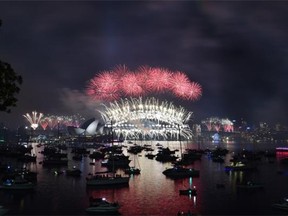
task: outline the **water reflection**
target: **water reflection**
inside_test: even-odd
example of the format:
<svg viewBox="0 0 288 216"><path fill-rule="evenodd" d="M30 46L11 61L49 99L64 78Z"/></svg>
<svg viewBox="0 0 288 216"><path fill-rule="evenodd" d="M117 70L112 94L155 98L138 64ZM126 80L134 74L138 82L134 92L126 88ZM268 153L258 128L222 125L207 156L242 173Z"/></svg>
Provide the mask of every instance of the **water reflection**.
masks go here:
<svg viewBox="0 0 288 216"><path fill-rule="evenodd" d="M275 163L271 163L267 160L263 160L257 164L259 170L255 172L238 171L225 172L225 165L229 164L234 152L238 150L253 148L246 144L239 144L235 143L223 144L204 143L199 146L203 149L214 149L218 147L226 147L231 151L225 158L225 163L215 163L207 155L203 155L201 159L188 166L200 170L200 178L168 179L162 172L167 168L171 167L172 163L164 163L142 156L137 158L141 168L141 175L130 175L129 186L121 187L87 187L85 178L89 174L107 170L106 168L101 166L101 160L93 160L93 165L89 164L92 160L88 157L83 157L81 161L72 160L71 148L67 150L69 162L67 167L44 167L40 163L43 159L42 153L37 153L37 163L21 163L11 158L1 158L12 167L27 168L38 173L37 178L37 187L35 191L30 193L22 192L0 191L0 201L11 210L10 214L21 214L80 215L85 214L85 208L89 206L89 197L104 197L108 200L114 202L118 201L121 205L120 211L121 215L176 215L180 211L186 212L190 210L194 214L240 214L249 213L247 209L253 209L250 213L262 214L279 214L269 207L274 198L276 200L288 194L288 187L284 174L288 169L278 159L284 155L277 156ZM249 180L262 181L265 185L265 192L248 194L238 193L236 185ZM62 170L68 169L75 166L82 171L82 176L78 178L67 176ZM179 190L190 188L197 188L197 196L180 196ZM171 150L179 149L179 143L170 141L161 143L165 147L169 146ZM199 149L198 144L183 142L183 149L188 148ZM255 209L253 205L258 202L262 204L262 208ZM34 146L35 152L41 152L44 148ZM153 154L157 154L156 142L152 142L154 149ZM130 155L130 159L136 156L127 153L127 148L123 148L126 155ZM123 174L123 170L118 169L117 174ZM283 174L278 174L276 170L281 170ZM262 146L264 150L268 146ZM141 155L146 155L142 151ZM175 153L179 155L179 151Z"/></svg>

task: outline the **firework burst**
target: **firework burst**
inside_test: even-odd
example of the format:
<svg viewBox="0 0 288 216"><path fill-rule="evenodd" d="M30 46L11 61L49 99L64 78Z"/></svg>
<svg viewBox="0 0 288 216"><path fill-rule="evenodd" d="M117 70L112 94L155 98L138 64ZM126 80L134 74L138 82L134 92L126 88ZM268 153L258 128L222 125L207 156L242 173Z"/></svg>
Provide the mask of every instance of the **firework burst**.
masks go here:
<svg viewBox="0 0 288 216"><path fill-rule="evenodd" d="M27 113L24 115L23 116L24 118L28 120L31 126L31 129L32 127L35 131L37 127L38 127L42 117L43 117L43 114L41 113L40 112L38 116L38 113L35 111L33 111L31 116L29 113Z"/></svg>
<svg viewBox="0 0 288 216"><path fill-rule="evenodd" d="M123 136L126 138L140 137L147 136L151 137L156 136L161 136L165 138L169 136L171 137L175 136L176 138L180 128L181 128L181 135L187 138L192 136L192 132L189 127L187 123L190 119L192 112L188 112L182 107L177 107L172 104L165 101L161 102L154 98L149 98L143 101L141 97L139 98L131 98L130 100L126 99L110 103L110 106L108 107L104 105L106 110L103 112L101 112L103 118L107 124L113 124L114 131L115 131L118 137Z"/></svg>
<svg viewBox="0 0 288 216"><path fill-rule="evenodd" d="M104 72L90 80L87 87L86 93L96 99L109 100L119 99L119 92L118 88L119 84L118 75L117 77L116 73L104 71Z"/></svg>
<svg viewBox="0 0 288 216"><path fill-rule="evenodd" d="M198 100L202 94L202 87L197 83L190 81L187 75L179 71L173 72L163 68L155 68L147 66L140 66L135 72L131 71L125 66L119 66L111 71L105 71L96 75L94 78L90 79L86 87L86 94L92 97L93 99L97 99L109 101L117 100L123 96L144 96L153 93L164 93L169 92L179 98L186 100Z"/></svg>

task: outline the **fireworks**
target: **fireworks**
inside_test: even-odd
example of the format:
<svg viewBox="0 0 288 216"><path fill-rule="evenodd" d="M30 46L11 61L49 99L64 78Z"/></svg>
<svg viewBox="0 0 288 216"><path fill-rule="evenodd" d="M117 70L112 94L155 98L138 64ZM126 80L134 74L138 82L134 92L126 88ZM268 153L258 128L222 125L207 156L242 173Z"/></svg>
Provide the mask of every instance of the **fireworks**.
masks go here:
<svg viewBox="0 0 288 216"><path fill-rule="evenodd" d="M31 116L29 113L27 113L24 115L23 116L28 120L31 125L31 128L35 129L34 130L38 127L42 117L43 117L43 114L41 113L40 112L38 116L38 113L35 111L33 111Z"/></svg>
<svg viewBox="0 0 288 216"><path fill-rule="evenodd" d="M122 136L126 138L138 138L148 136L150 137L161 136L165 138L170 137L177 136L180 132L182 136L187 138L192 136L192 133L187 123L189 121L192 114L191 112L187 112L184 108L180 107L175 107L173 104L166 101L161 102L154 98L149 98L144 101L143 102L141 97L137 99L133 98L131 100L125 99L118 102L110 103L110 108L104 105L106 109L105 112L101 112L103 119L108 123L112 124L113 129L118 137Z"/></svg>
<svg viewBox="0 0 288 216"><path fill-rule="evenodd" d="M169 92L179 98L186 100L198 100L202 94L202 88L198 83L190 81L187 75L179 71L173 72L163 68L155 68L144 66L139 67L135 72L131 71L125 66L119 66L111 71L104 71L94 77L95 78L90 79L86 87L86 94L95 99L105 100L110 101L119 99L122 96L144 96L151 93L162 93Z"/></svg>
<svg viewBox="0 0 288 216"><path fill-rule="evenodd" d="M227 119L221 119L217 117L210 117L212 118L207 118L207 119L202 121L202 124L205 124L207 128L208 131L215 131L220 132L218 131L222 130L226 132L232 132L234 131L233 122L226 118Z"/></svg>
<svg viewBox="0 0 288 216"><path fill-rule="evenodd" d="M39 116L36 111L33 111L31 116L29 113L22 115L28 120L31 125L31 129L32 127L35 131L37 129L40 124L44 131L45 130L49 127L51 130L60 127L58 128L62 128L62 129L68 126L70 126L79 127L81 123L85 121L85 119L78 114L70 116L65 116L49 115L44 115L43 113L39 113Z"/></svg>
<svg viewBox="0 0 288 216"><path fill-rule="evenodd" d="M78 114L71 116L65 116L51 115L47 114L49 115L45 115L40 122L40 124L45 131L48 126L51 129L59 128L63 128L69 126L79 127L80 125L85 119Z"/></svg>

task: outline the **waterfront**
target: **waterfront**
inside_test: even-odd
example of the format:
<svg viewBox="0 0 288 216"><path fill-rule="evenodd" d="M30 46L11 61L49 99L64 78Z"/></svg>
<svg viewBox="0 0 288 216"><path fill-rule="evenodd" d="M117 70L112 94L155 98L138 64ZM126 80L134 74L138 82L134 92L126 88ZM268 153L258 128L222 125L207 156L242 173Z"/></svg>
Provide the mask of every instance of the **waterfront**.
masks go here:
<svg viewBox="0 0 288 216"><path fill-rule="evenodd" d="M273 149L280 144L272 144L222 143L218 144L210 143L195 144L182 141L183 148L200 149L214 149L218 146L229 149L229 153L225 158L225 163L214 163L205 153L200 160L189 166L200 170L200 177L171 180L161 173L167 168L171 167L171 163L164 163L146 158L144 151L137 156L141 169L141 175L130 176L129 186L117 188L100 188L86 187L85 177L90 173L105 170L97 160L94 166L90 164L91 160L88 156L79 161L72 160L71 148L68 148L68 169L74 165L82 171L82 176L78 178L55 173L56 167L43 167L39 162L43 160L43 155L39 152L44 149L33 144L33 150L37 157L37 163L27 163L27 168L38 173L37 188L31 192L0 191L0 204L9 209L8 215L85 215L85 210L89 205L89 197L105 197L110 201L117 201L121 206L119 211L121 215L177 215L178 211L190 211L195 214L202 215L278 215L286 213L272 207L273 203L277 202L288 195L288 187L287 180L288 166L279 163L279 158L269 159L263 156L261 161L257 161L257 171L253 172L240 171L236 172L225 172L225 165L229 164L232 153L244 149L256 151ZM243 181L248 179L263 183L265 189L258 191L239 191L236 187L236 182ZM189 185L197 187L197 196L192 197L179 195L179 189L186 189ZM9 161L12 167L19 167L24 165L15 159L1 157L2 162ZM179 149L179 142L160 142L165 147L172 149ZM123 148L125 155L130 155L131 161L133 156L127 152L127 148ZM152 145L157 153L156 141ZM224 185L224 188L217 188L217 184ZM123 143L128 147L132 144ZM64 165L61 170L67 169ZM118 173L124 174L120 169Z"/></svg>

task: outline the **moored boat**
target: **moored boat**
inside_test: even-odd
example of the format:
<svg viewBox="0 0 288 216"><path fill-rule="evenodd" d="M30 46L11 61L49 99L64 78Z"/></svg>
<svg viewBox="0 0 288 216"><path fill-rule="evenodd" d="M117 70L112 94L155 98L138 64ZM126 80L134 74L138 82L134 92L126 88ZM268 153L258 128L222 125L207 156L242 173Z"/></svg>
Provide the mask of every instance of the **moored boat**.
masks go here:
<svg viewBox="0 0 288 216"><path fill-rule="evenodd" d="M65 171L67 176L72 176L77 177L81 176L82 171L81 170L74 167L72 168L74 169L68 169Z"/></svg>
<svg viewBox="0 0 288 216"><path fill-rule="evenodd" d="M90 198L90 205L87 209L86 207L86 212L89 214L113 214L118 213L120 206L117 202L109 202L104 198Z"/></svg>
<svg viewBox="0 0 288 216"><path fill-rule="evenodd" d="M112 186L125 185L129 185L129 181L130 177L124 177L120 175L111 176L107 175L93 175L95 176L90 176L86 177L86 185L89 186Z"/></svg>
<svg viewBox="0 0 288 216"><path fill-rule="evenodd" d="M186 168L179 166L174 166L173 168L169 168L163 171L162 173L168 177L175 178L195 177L199 177L200 175L200 171L193 168Z"/></svg>
<svg viewBox="0 0 288 216"><path fill-rule="evenodd" d="M138 168L134 167L130 167L130 168L125 169L124 173L125 171L125 174L134 175L132 174L136 175L134 174L140 174L141 170Z"/></svg>
<svg viewBox="0 0 288 216"><path fill-rule="evenodd" d="M195 187L191 188L185 189L182 190L179 190L179 194L181 195L196 196L197 195L197 191Z"/></svg>
<svg viewBox="0 0 288 216"><path fill-rule="evenodd" d="M231 164L226 166L225 167L225 171L250 171L257 170L256 166L248 164L243 163L240 161L234 161L236 162L231 162Z"/></svg>
<svg viewBox="0 0 288 216"><path fill-rule="evenodd" d="M7 179L0 185L0 189L18 190L29 190L34 189L36 185L34 183L30 182L25 179Z"/></svg>
<svg viewBox="0 0 288 216"><path fill-rule="evenodd" d="M284 199L282 199L284 200L277 203L272 204L273 207L279 209L288 211L288 199L286 198Z"/></svg>
<svg viewBox="0 0 288 216"><path fill-rule="evenodd" d="M62 165L64 166L66 165L67 167L68 163L68 159L54 158L50 158L48 159L44 159L42 163L43 163L43 166L58 166Z"/></svg>

